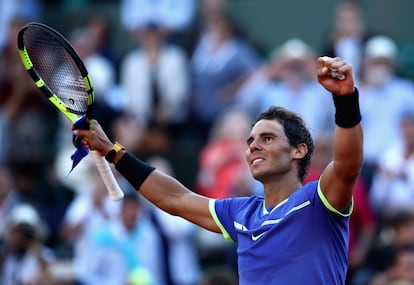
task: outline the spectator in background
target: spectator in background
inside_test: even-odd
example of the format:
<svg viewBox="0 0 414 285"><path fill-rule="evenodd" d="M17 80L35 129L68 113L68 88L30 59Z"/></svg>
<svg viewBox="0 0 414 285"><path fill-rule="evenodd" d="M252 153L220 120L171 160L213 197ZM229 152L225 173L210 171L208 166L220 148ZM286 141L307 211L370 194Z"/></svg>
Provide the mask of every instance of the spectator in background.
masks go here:
<svg viewBox="0 0 414 285"><path fill-rule="evenodd" d="M414 90L413 83L407 79L397 76L398 64L398 49L395 43L391 38L384 36L376 36L371 38L366 44L364 52L360 92L361 96L360 100L361 112L364 119L363 130L364 128L364 163L362 174L368 186L371 187L372 177L377 169L378 165L378 160L382 155L385 149L388 149L392 143L399 140L400 119L403 114L414 111Z"/></svg>
<svg viewBox="0 0 414 285"><path fill-rule="evenodd" d="M134 32L137 29L143 29L150 23L158 23L164 30L164 32L170 33L174 33L184 29L192 22L196 7L196 1L192 0L160 0L156 1L148 0L121 0L121 13L120 17L122 26L128 31Z"/></svg>
<svg viewBox="0 0 414 285"><path fill-rule="evenodd" d="M8 36L8 29L10 22L13 17L13 1L1 1L0 4L0 51L1 53L3 49L6 44Z"/></svg>
<svg viewBox="0 0 414 285"><path fill-rule="evenodd" d="M376 212L379 217L384 218L393 213L400 211L409 210L414 208L414 112L404 114L400 119L399 130L399 136L397 140L391 142L390 146L382 151L378 159L378 169L374 176L370 194L370 198Z"/></svg>
<svg viewBox="0 0 414 285"><path fill-rule="evenodd" d="M111 45L113 40L112 35L113 29L111 19L108 14L104 13L96 12L90 16L85 25L85 27L91 34L94 40L95 52L110 61L115 68L116 72L118 72L119 57L118 51L114 49L112 45Z"/></svg>
<svg viewBox="0 0 414 285"><path fill-rule="evenodd" d="M6 220L9 214L14 207L18 205L19 201L15 191L12 178L9 170L5 165L0 165L0 241L4 238L5 233L4 229L5 229Z"/></svg>
<svg viewBox="0 0 414 285"><path fill-rule="evenodd" d="M352 280L357 273L364 267L368 260L371 247L374 240L378 221L368 197L368 189L362 177L360 177L356 183L354 191L354 208L353 213L350 218L349 257L347 280Z"/></svg>
<svg viewBox="0 0 414 285"><path fill-rule="evenodd" d="M21 204L13 209L6 219L5 238L3 246L0 252L0 283L3 285L14 285L18 284L25 285L54 285L53 277L49 271L49 267L54 260L54 256L51 250L44 246L44 239L46 235L46 230L45 225L36 210L31 206L27 204Z"/></svg>
<svg viewBox="0 0 414 285"><path fill-rule="evenodd" d="M67 208L73 197L73 190L62 183L56 176L53 167L35 164L32 162L21 163L13 166L11 171L13 180L14 190L18 203L26 203L34 207L42 219L49 229L45 241L46 245L54 249L59 247L60 243L59 229Z"/></svg>
<svg viewBox="0 0 414 285"><path fill-rule="evenodd" d="M14 19L18 18L25 22L33 21L38 20L43 8L43 1L37 0L4 0L0 2L0 53L5 46L9 36L9 32L8 28L10 24Z"/></svg>
<svg viewBox="0 0 414 285"><path fill-rule="evenodd" d="M364 45L368 38L368 34L365 21L363 10L359 1L351 0L340 0L335 6L332 29L329 33L324 49L326 55L333 57L337 56L347 61L351 64L356 75L356 79L359 80Z"/></svg>
<svg viewBox="0 0 414 285"><path fill-rule="evenodd" d="M263 110L263 98L265 98L267 94L271 93L274 86L280 79L280 59L275 51L267 60L255 69L237 91L235 96L236 100L236 106L246 111L250 116L255 117ZM298 54L294 51L295 54Z"/></svg>
<svg viewBox="0 0 414 285"><path fill-rule="evenodd" d="M235 93L251 72L257 67L259 62L256 52L248 42L240 36L237 30L237 25L230 15L223 10L211 9L212 10L202 11L202 29L191 60L193 86L192 99L192 123L194 126L194 132L198 132L202 145L206 140L206 134L209 133L215 118L219 116L235 103Z"/></svg>
<svg viewBox="0 0 414 285"><path fill-rule="evenodd" d="M57 147L58 111L50 107L49 103L40 92L27 73L18 55L16 42L17 34L24 23L21 19L14 18L10 24L7 44L0 55L0 85L2 132L8 135L3 137L2 153L4 165L10 170L18 199L34 206L41 216L50 228L50 233L54 235L62 214L68 202L67 189L54 180L53 171L50 167L56 156Z"/></svg>
<svg viewBox="0 0 414 285"><path fill-rule="evenodd" d="M14 18L10 23L7 43L0 56L0 119L2 138L2 154L0 160L10 171L17 201L27 203L34 207L49 228L49 232L45 242L50 246L55 245L57 241L57 229L66 208L70 200L70 191L56 179L53 166L58 147L58 111L50 105L30 78L19 57L16 41L18 32L24 23L22 19Z"/></svg>
<svg viewBox="0 0 414 285"><path fill-rule="evenodd" d="M252 194L251 190L254 183L250 176L248 166L245 160L244 153L246 143L245 140L249 133L251 118L244 112L237 109L230 109L220 115L216 120L211 131L209 141L202 147L199 157L199 167L196 182L196 192L211 198L225 198L239 196L249 196Z"/></svg>
<svg viewBox="0 0 414 285"><path fill-rule="evenodd" d="M158 227L165 246L165 259L167 273L171 285L197 285L201 276L201 266L197 250L196 241L196 233L200 228L180 217L171 215L148 203L149 211L153 212L153 220ZM169 175L174 175L173 165L165 158L158 156L153 156L148 159L149 163L159 170Z"/></svg>
<svg viewBox="0 0 414 285"><path fill-rule="evenodd" d="M287 41L281 46L277 48L272 56L272 61L274 65L276 81L273 84L262 97L260 101L262 111L273 105L281 106L299 113L303 117L313 136L315 136L320 132L327 130L333 130L334 126L332 122L333 112L333 108L329 104L330 97L324 89L314 79L316 75L316 56L311 48L303 41L296 38L292 38Z"/></svg>
<svg viewBox="0 0 414 285"><path fill-rule="evenodd" d="M166 43L162 23L158 22L147 22L146 25L135 30L133 35L138 44L137 48L129 52L122 61L121 66L120 82L126 97L125 111L136 118L143 126L145 133L141 138L145 139L135 148L141 151L150 150L159 150L163 151L171 149L180 129L181 125L185 123L188 115L189 93L190 82L187 58L184 52L180 47L172 45Z"/></svg>
<svg viewBox="0 0 414 285"><path fill-rule="evenodd" d="M97 227L89 238L89 247L85 249L85 260L87 261L83 266L84 271L81 277L82 284L89 285L101 284L102 285L124 284L139 285L165 285L164 273L162 263L162 255L158 233L142 206L142 203L137 193L127 193L122 200L118 219L106 222Z"/></svg>
<svg viewBox="0 0 414 285"><path fill-rule="evenodd" d="M0 123L1 127L0 144L3 151L0 157L0 161L10 172L14 190L13 195L18 202L25 202L36 208L38 213L49 228L48 236L45 237L45 241L49 247L58 244L57 229L66 208L71 198L69 189L63 185L56 179L53 166L58 147L58 111L50 105L30 78L19 57L16 41L18 32L24 24L24 19L18 18L13 18L8 28L8 36L6 45L0 53Z"/></svg>
<svg viewBox="0 0 414 285"><path fill-rule="evenodd" d="M191 54L195 41L194 37L197 31L197 10L199 1L195 0L159 0L155 1L151 0L123 0L121 3L120 16L121 24L128 32L132 33L137 29L143 29L150 23L158 23L165 35L166 41L171 44L180 46L185 52L187 56Z"/></svg>
<svg viewBox="0 0 414 285"><path fill-rule="evenodd" d="M1 133L7 133L7 140L3 134L1 140L3 152L0 160L9 164L14 164L30 162L41 164L50 163L55 154L56 148L55 144L57 113L42 96L37 88L25 70L19 56L16 41L18 32L25 22L21 19L15 17L10 23L8 30L8 36L6 45L0 54L0 103Z"/></svg>
<svg viewBox="0 0 414 285"><path fill-rule="evenodd" d="M391 214L386 218L380 226L376 238L372 244L372 248L369 262L366 267L366 278L362 283L354 283L363 285L367 284L372 285L407 284L413 284L413 256L412 251L414 243L414 216L412 211L399 211L401 212Z"/></svg>
<svg viewBox="0 0 414 285"><path fill-rule="evenodd" d="M407 285L414 284L414 245L408 245L395 249L394 251L390 256L390 264L383 273L377 275L370 281L368 285Z"/></svg>
<svg viewBox="0 0 414 285"><path fill-rule="evenodd" d="M90 258L88 249L91 245L91 238L96 232L100 225L105 224L106 226L108 220L118 217L119 213L119 204L112 201L109 197L107 191L95 165L91 161L86 168L88 178L78 184L79 189L74 190L78 193L66 211L60 230L62 242L72 251L73 262L72 265L74 274L76 279L81 280L88 274L88 265ZM83 160L83 164L86 164L88 160Z"/></svg>
<svg viewBox="0 0 414 285"><path fill-rule="evenodd" d="M332 159L333 153L333 149L331 144L333 137L333 132L328 131L321 133L314 138L314 143L315 147L309 170L304 183L319 179L320 176L327 165Z"/></svg>

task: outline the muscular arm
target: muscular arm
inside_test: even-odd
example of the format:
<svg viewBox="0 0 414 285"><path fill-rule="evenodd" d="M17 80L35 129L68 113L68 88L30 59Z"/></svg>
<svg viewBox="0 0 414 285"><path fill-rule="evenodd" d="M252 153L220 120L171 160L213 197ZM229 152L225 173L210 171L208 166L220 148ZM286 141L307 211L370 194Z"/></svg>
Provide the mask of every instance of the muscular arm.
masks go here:
<svg viewBox="0 0 414 285"><path fill-rule="evenodd" d="M219 233L220 231L209 211L209 199L203 196L197 194L188 189L173 177L166 175L160 171L154 170L144 182L140 188L140 193L152 203L161 209L173 215L179 216L187 220L208 230Z"/></svg>
<svg viewBox="0 0 414 285"><path fill-rule="evenodd" d="M327 166L322 175L320 183L322 191L330 204L336 209L341 211L348 207L351 201L355 183L360 173L363 161L363 136L361 124L359 123L354 126L345 128L336 125L334 136L333 145L333 161ZM320 58L318 61L318 81L327 90L339 96L351 96L354 91L354 83L352 71L352 66L338 58ZM334 78L330 75L330 69L335 69L340 74L345 75L345 79L341 80ZM337 106L337 110L342 106Z"/></svg>
<svg viewBox="0 0 414 285"><path fill-rule="evenodd" d="M329 202L336 210L344 210L349 204L352 198L354 186L360 172L360 169L362 165L362 132L361 125L359 124L352 128L346 128L336 127L334 137L334 149L333 160L322 173L321 186L322 191Z"/></svg>
<svg viewBox="0 0 414 285"><path fill-rule="evenodd" d="M220 231L209 211L209 199L195 193L188 189L181 183L173 177L169 176L158 170L154 170L146 178L137 190L147 199L155 205L165 211L173 215L177 215L206 229L215 232L220 232ZM82 138L82 142L85 146L97 151L104 157L112 148L114 144L110 141L100 125L96 120L92 120L91 125L91 130L77 130L73 133ZM127 153L124 151L120 151L114 156L113 163L117 166L122 157ZM140 175L140 168L133 164L131 167L132 175Z"/></svg>

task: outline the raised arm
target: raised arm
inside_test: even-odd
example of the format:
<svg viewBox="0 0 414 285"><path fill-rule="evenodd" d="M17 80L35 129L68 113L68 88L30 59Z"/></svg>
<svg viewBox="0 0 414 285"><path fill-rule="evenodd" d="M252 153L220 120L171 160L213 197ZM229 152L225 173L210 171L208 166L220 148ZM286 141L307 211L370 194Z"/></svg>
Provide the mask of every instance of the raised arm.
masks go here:
<svg viewBox="0 0 414 285"><path fill-rule="evenodd" d="M360 173L363 161L363 137L362 128L360 123L361 119L359 108L358 91L354 86L354 80L352 70L352 66L339 58L334 58L322 57L318 59L318 81L326 90L332 93L335 109L335 121L336 125L333 142L333 161L328 165L324 171L320 182L321 190L331 205L336 209L341 211L347 208L350 204L355 183ZM332 75L332 69L339 75L345 77L340 79Z"/></svg>
<svg viewBox="0 0 414 285"><path fill-rule="evenodd" d="M148 200L161 209L173 215L180 216L208 230L219 233L220 231L209 211L209 199L195 193L188 189L176 179L161 172L132 155L125 150L119 150L115 155L112 160L116 168L131 184L138 191ZM91 126L91 130L74 130L74 134L82 138L82 143L91 149L95 150L104 156L114 148L114 144L110 141L98 122L92 119Z"/></svg>

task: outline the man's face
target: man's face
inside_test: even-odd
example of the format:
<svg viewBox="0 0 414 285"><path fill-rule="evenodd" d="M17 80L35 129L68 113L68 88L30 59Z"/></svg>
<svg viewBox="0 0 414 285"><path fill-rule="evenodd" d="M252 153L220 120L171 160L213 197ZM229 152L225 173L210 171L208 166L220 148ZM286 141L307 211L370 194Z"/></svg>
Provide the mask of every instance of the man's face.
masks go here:
<svg viewBox="0 0 414 285"><path fill-rule="evenodd" d="M377 87L381 87L389 82L392 77L394 73L394 67L391 59L381 58L367 58L365 62L364 72L365 78L366 83L372 86Z"/></svg>
<svg viewBox="0 0 414 285"><path fill-rule="evenodd" d="M292 152L294 148L290 145L284 132L283 127L280 123L274 120L260 120L253 127L247 140L248 148L246 151L246 159L254 178L262 182L266 182L267 179L273 179L279 175L283 175L292 169Z"/></svg>
<svg viewBox="0 0 414 285"><path fill-rule="evenodd" d="M124 202L121 208L121 217L124 224L127 229L132 230L135 226L138 220L139 212L139 206L138 202L132 201L127 201L125 202Z"/></svg>
<svg viewBox="0 0 414 285"><path fill-rule="evenodd" d="M24 254L33 244L36 240L36 236L35 229L30 225L22 224L13 225L10 229L9 234L9 240L8 240L11 251L15 254L20 256Z"/></svg>
<svg viewBox="0 0 414 285"><path fill-rule="evenodd" d="M391 275L393 279L400 281L407 281L407 284L413 284L410 282L414 282L414 252L410 250L405 250L407 251L402 252L399 254L395 263L391 268Z"/></svg>

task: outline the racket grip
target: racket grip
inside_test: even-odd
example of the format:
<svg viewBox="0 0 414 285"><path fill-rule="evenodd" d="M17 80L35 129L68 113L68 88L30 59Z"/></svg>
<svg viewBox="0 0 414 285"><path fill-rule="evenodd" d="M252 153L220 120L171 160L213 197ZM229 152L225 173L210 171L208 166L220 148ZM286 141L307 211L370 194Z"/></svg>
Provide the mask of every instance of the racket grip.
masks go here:
<svg viewBox="0 0 414 285"><path fill-rule="evenodd" d="M115 201L120 200L124 197L124 193L123 192L119 186L109 165L105 159L105 158L95 151L91 151L93 155L97 168L107 189L109 195L111 199Z"/></svg>

